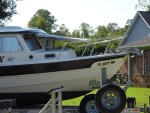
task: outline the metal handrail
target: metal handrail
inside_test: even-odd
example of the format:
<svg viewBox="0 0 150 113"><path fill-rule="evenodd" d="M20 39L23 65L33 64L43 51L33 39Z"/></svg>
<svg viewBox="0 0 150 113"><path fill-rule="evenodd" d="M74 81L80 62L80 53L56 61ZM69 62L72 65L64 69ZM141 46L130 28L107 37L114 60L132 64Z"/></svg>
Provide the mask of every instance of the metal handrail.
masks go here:
<svg viewBox="0 0 150 113"><path fill-rule="evenodd" d="M103 41L99 40L102 42L96 42L92 43L88 42L85 44L79 45L74 49L77 50L77 48L82 47L86 46L85 47L81 57L83 57L86 51L88 46L93 45L92 48L90 55L91 57L97 44L101 44L105 42L109 42L109 43L106 48L104 52L104 54L106 54L109 47L112 41L113 44L114 42L114 40L120 39L122 38L117 38L115 39L107 40L107 39ZM62 48L58 56L58 60L59 59L62 53L62 52L66 46L67 45L73 43L77 43L82 42L84 41L76 41L72 42L66 42ZM112 44L111 47L112 49Z"/></svg>

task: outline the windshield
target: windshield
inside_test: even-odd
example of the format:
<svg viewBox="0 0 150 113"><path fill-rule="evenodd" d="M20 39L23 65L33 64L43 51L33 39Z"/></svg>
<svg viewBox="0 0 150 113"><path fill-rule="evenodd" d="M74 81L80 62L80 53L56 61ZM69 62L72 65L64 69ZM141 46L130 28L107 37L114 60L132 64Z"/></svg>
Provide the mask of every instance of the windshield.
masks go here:
<svg viewBox="0 0 150 113"><path fill-rule="evenodd" d="M24 38L27 44L31 51L35 50L42 49L42 48L36 37L33 35L24 35Z"/></svg>

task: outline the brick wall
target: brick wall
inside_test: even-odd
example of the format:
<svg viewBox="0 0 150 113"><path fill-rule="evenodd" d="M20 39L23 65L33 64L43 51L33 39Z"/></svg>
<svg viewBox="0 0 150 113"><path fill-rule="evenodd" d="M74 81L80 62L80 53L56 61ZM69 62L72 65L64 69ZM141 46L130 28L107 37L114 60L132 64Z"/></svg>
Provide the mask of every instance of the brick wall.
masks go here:
<svg viewBox="0 0 150 113"><path fill-rule="evenodd" d="M144 53L144 59L143 61L143 56L141 55L142 56L130 55L133 57L130 58L130 62L131 74L138 74L143 75L145 73L146 74L150 74L150 50L146 50ZM122 67L121 66L122 73L128 73L128 58ZM143 68L144 66L144 70Z"/></svg>
<svg viewBox="0 0 150 113"><path fill-rule="evenodd" d="M143 61L142 61L142 58L138 59L137 57L134 57L130 59L130 69L131 69L131 74L143 74ZM124 73L128 73L128 59L125 61L125 63L122 65L121 70L124 75ZM138 60L137 59L138 59Z"/></svg>
<svg viewBox="0 0 150 113"><path fill-rule="evenodd" d="M132 80L133 78L134 84L132 85L139 87L149 87L150 89L150 50L146 50L148 51L145 51L144 56L144 61L143 58L143 56L135 56L130 59L131 75ZM128 73L128 58L121 68L122 74L127 73ZM145 63L144 66L146 67L144 67L145 69L143 73L143 70L143 60Z"/></svg>
<svg viewBox="0 0 150 113"><path fill-rule="evenodd" d="M150 75L132 75L132 78L134 82L133 81L133 86L140 87L149 87L150 89Z"/></svg>

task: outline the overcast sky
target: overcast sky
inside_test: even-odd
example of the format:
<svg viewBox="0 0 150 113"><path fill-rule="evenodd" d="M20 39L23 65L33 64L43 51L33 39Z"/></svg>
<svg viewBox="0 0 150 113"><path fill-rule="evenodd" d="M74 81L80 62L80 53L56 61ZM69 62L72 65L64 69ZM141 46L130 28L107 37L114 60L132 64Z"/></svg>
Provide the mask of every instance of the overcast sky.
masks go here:
<svg viewBox="0 0 150 113"><path fill-rule="evenodd" d="M133 19L137 11L137 9L135 9L135 5L137 4L138 0L25 0L17 2L17 10L19 14L12 17L12 21L7 24L10 25L26 27L28 22L36 12L39 9L45 9L49 11L57 20L56 24L60 25L63 24L71 31L75 29L78 29L82 22L88 23L90 25L94 28L98 26L99 25L105 25L105 26L109 23L116 22L120 27L124 27L126 23L127 19Z"/></svg>

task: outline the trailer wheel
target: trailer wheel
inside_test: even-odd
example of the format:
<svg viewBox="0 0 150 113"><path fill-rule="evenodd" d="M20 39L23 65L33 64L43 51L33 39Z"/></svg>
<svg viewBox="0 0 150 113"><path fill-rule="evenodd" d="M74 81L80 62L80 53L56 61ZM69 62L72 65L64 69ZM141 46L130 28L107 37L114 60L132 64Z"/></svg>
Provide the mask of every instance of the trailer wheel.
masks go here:
<svg viewBox="0 0 150 113"><path fill-rule="evenodd" d="M118 113L122 112L125 107L126 103L126 97L125 93L119 86L112 84L108 84L104 86L100 89L98 91L96 94L96 104L99 111L103 113Z"/></svg>
<svg viewBox="0 0 150 113"><path fill-rule="evenodd" d="M91 95L86 95L81 101L80 106L79 110L80 108L80 113L99 113L99 111L96 106L95 99L95 94L89 94Z"/></svg>

